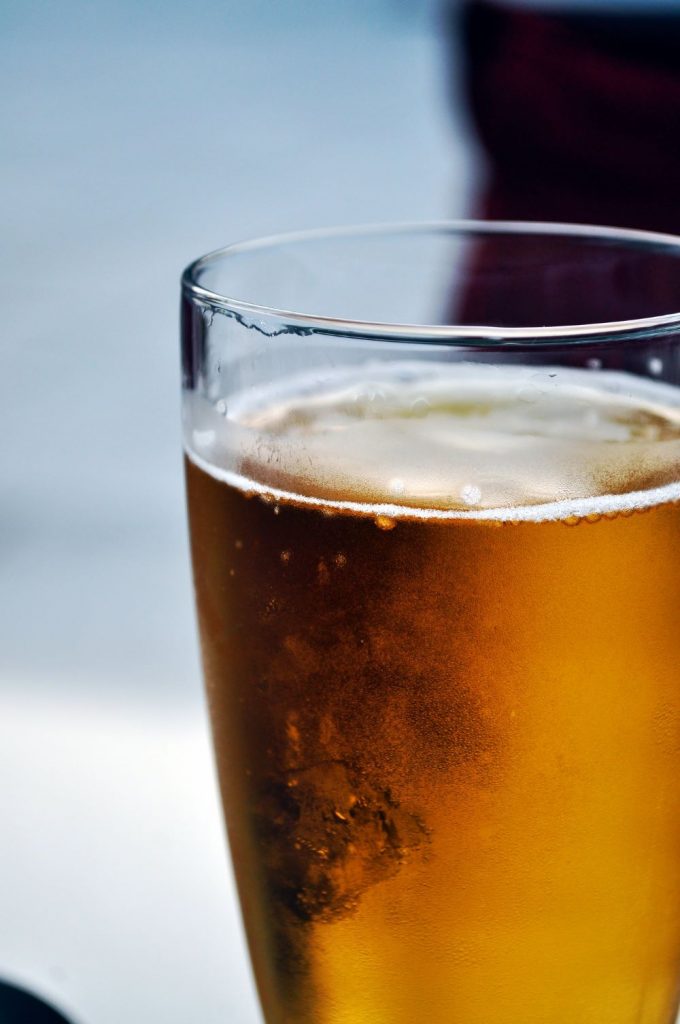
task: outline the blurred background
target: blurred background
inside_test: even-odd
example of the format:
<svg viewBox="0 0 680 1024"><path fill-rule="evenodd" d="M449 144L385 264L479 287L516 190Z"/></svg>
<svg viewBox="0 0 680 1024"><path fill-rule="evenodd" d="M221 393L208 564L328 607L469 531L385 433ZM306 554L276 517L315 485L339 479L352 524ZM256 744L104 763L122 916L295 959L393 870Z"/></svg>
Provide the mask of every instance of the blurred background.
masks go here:
<svg viewBox="0 0 680 1024"><path fill-rule="evenodd" d="M2 209L2 404L6 433L0 452L0 622L0 976L37 990L82 1024L159 1021L252 1024L258 1017L233 896L214 783L198 661L186 538L179 415L178 278L185 263L204 252L247 236L338 223L462 215L473 168L461 116L451 105L448 51L441 7L421 0L196 0L192 3L101 0L5 0L1 7Z"/></svg>
<svg viewBox="0 0 680 1024"><path fill-rule="evenodd" d="M493 3L432 0L156 0L5 0L0 10L2 262L3 371L0 384L6 439L0 450L0 818L0 976L38 991L83 1024L154 1021L253 1024L258 1018L222 836L200 680L186 540L179 420L177 314L179 272L190 259L233 240L292 229L367 221L425 219L468 215L576 220L678 230L680 7L674 0Z"/></svg>

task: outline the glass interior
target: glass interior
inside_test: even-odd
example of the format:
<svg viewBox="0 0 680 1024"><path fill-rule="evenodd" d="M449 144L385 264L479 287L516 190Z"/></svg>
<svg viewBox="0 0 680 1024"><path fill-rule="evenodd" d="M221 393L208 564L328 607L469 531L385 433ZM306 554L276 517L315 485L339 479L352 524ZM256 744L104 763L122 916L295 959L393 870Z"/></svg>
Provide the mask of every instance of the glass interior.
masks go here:
<svg viewBox="0 0 680 1024"><path fill-rule="evenodd" d="M308 233L233 246L197 261L185 274L185 284L231 307L256 307L305 317L422 327L555 328L673 316L680 310L680 239L644 232L556 225L481 223L372 227L368 228Z"/></svg>

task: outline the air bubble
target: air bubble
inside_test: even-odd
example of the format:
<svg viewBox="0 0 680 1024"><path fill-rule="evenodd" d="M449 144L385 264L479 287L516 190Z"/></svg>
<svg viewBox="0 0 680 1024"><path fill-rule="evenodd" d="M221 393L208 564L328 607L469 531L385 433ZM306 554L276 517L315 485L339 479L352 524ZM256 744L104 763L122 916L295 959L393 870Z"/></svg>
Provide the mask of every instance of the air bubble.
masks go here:
<svg viewBox="0 0 680 1024"><path fill-rule="evenodd" d="M425 397L419 397L412 402L410 407L414 416L426 416L431 407L430 403Z"/></svg>
<svg viewBox="0 0 680 1024"><path fill-rule="evenodd" d="M277 515L277 517L280 513L280 507L277 503L277 505L275 505L273 509L274 515Z"/></svg>
<svg viewBox="0 0 680 1024"><path fill-rule="evenodd" d="M215 441L215 432L212 430L199 430L195 429L193 432L193 441L195 446L199 449L210 449Z"/></svg>
<svg viewBox="0 0 680 1024"><path fill-rule="evenodd" d="M344 553L340 552L335 555L334 560L334 564L339 568L344 568L347 563L347 557Z"/></svg>
<svg viewBox="0 0 680 1024"><path fill-rule="evenodd" d="M596 357L591 357L586 360L586 365L589 369L596 370L601 369L603 364L601 359Z"/></svg>
<svg viewBox="0 0 680 1024"><path fill-rule="evenodd" d="M663 361L658 357L651 357L648 361L648 369L651 374L655 376L659 376L663 370Z"/></svg>
<svg viewBox="0 0 680 1024"><path fill-rule="evenodd" d="M477 485L471 484L465 484L460 491L460 495L465 504L470 506L479 504L481 497L481 490Z"/></svg>
<svg viewBox="0 0 680 1024"><path fill-rule="evenodd" d="M378 515L375 519L375 523L378 528L382 530L387 531L394 529L396 524L393 518L383 515Z"/></svg>
<svg viewBox="0 0 680 1024"><path fill-rule="evenodd" d="M236 539L234 543L234 547L239 551L243 549L243 541L240 539Z"/></svg>
<svg viewBox="0 0 680 1024"><path fill-rule="evenodd" d="M227 403L223 398L217 401L215 406L216 410L220 415L225 416L227 415Z"/></svg>
<svg viewBox="0 0 680 1024"><path fill-rule="evenodd" d="M280 554L280 559L283 564L288 564L292 558L292 554L290 550L283 550Z"/></svg>
<svg viewBox="0 0 680 1024"><path fill-rule="evenodd" d="M530 404L537 402L542 396L541 390L532 383L521 388L517 392L517 398L521 401Z"/></svg>
<svg viewBox="0 0 680 1024"><path fill-rule="evenodd" d="M386 393L379 387L369 383L365 387L358 391L355 397L355 402L366 403L373 405L382 405L386 400Z"/></svg>

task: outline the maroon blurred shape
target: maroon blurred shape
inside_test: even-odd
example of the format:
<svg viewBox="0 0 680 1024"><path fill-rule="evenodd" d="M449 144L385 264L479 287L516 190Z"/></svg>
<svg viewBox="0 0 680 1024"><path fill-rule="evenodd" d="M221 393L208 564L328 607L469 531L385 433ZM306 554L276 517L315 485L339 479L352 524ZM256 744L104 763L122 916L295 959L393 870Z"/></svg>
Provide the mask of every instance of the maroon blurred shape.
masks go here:
<svg viewBox="0 0 680 1024"><path fill-rule="evenodd" d="M614 225L680 233L680 15L541 12L479 0L468 0L462 15L466 91L474 125L489 162L489 176L477 200L476 215L489 219L552 221ZM509 254L504 238L480 240L470 251L464 285L451 303L450 318L456 322L525 326L589 323L651 316L680 311L680 262L645 251L612 251L603 246L571 257L566 242L537 237Z"/></svg>
<svg viewBox="0 0 680 1024"><path fill-rule="evenodd" d="M680 180L680 15L647 14L575 15L539 12L476 0L466 5L463 17L467 94L477 133L490 162L491 179L480 204L484 217L552 220L613 224L675 232L680 230L678 187Z"/></svg>

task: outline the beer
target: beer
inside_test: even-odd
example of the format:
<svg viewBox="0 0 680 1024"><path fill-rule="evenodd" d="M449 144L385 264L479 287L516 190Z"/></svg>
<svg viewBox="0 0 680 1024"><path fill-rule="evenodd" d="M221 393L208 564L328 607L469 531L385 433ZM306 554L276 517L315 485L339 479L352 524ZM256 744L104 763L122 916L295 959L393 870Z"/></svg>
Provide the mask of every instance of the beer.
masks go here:
<svg viewBox="0 0 680 1024"><path fill-rule="evenodd" d="M206 681L230 842L259 991L268 1024L668 1024L677 1010L680 945L680 622L680 485L680 406L676 390L617 373L446 364L398 365L309 379L212 404L193 396L188 407L187 472L193 560Z"/></svg>

